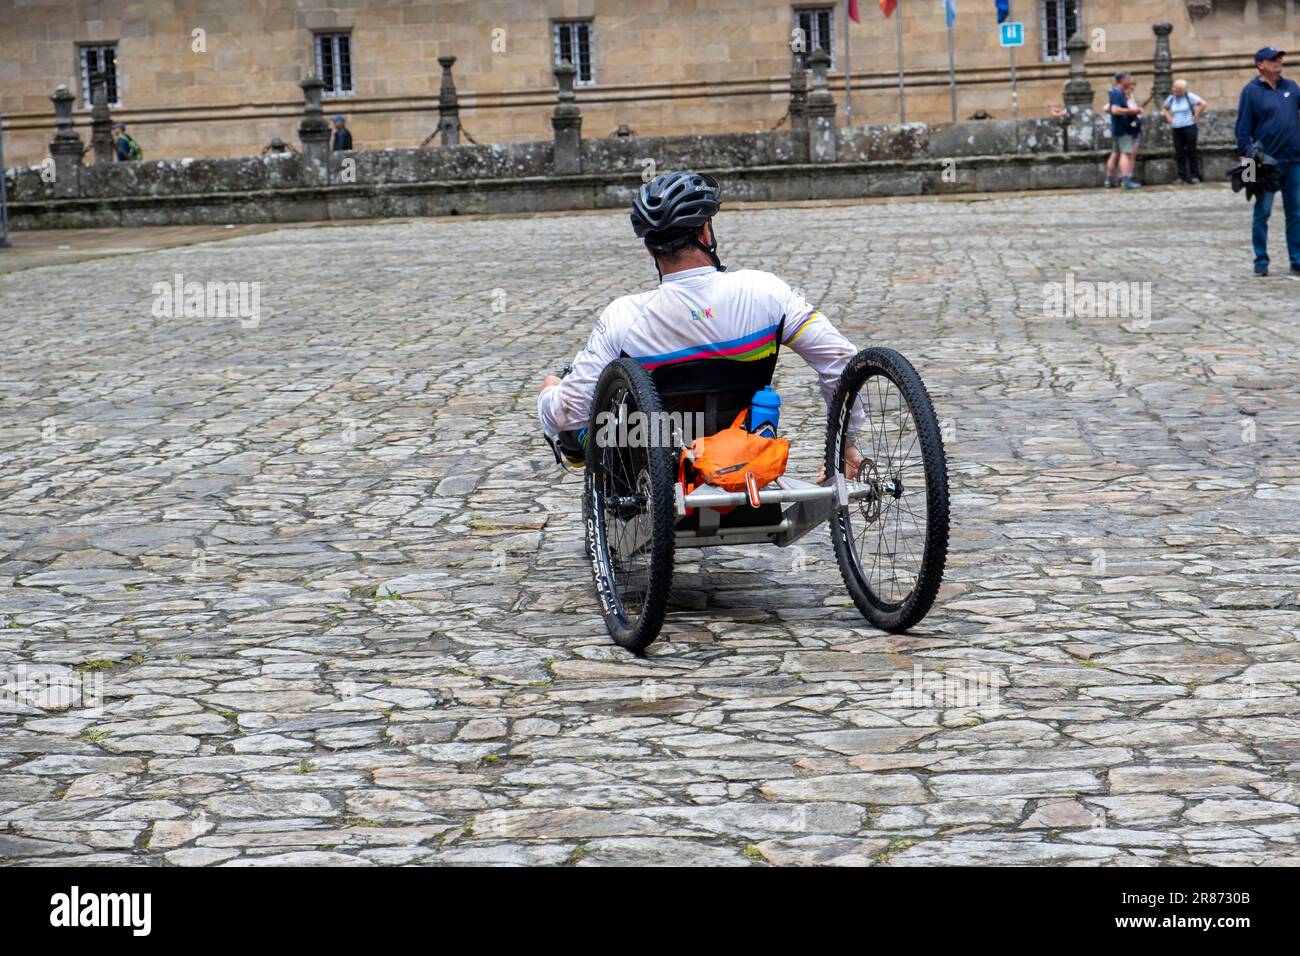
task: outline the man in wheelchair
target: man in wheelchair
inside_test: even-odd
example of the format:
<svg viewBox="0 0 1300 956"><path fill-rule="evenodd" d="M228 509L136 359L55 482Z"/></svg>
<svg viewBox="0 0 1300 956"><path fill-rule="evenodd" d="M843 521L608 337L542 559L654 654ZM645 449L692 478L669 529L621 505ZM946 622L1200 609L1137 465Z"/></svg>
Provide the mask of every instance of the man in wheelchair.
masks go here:
<svg viewBox="0 0 1300 956"><path fill-rule="evenodd" d="M719 184L707 175L689 172L664 175L641 187L632 205L631 224L653 257L661 281L654 290L621 297L604 310L585 346L562 376L546 376L538 400L539 419L556 456L584 466L583 521L597 599L605 625L617 644L638 653L655 640L666 618L676 549L764 543L785 547L826 522L844 582L855 605L872 624L891 631L906 630L924 617L937 595L946 556L948 515L946 466L937 419L923 383L905 356L883 346L857 350L821 313L779 278L763 271L722 269L712 219L719 208ZM776 435L780 400L768 389L781 345L789 346L815 370L828 411L822 474L815 485L784 474L790 443ZM648 438L635 430L620 432L632 420L670 421ZM678 429L689 420L698 434L692 441Z"/></svg>
<svg viewBox="0 0 1300 956"><path fill-rule="evenodd" d="M740 363L774 363L779 345L789 346L817 372L822 395L828 407L844 367L858 351L821 313L775 274L754 270L727 271L719 260L712 218L720 207L720 186L711 176L693 172L663 174L641 187L633 203L630 219L636 236L643 239L654 260L661 282L653 290L620 297L604 310L586 344L562 376L547 375L542 384L537 409L546 437L573 466L581 465L585 459L586 433L596 386L606 365L622 356L632 357L651 373L668 373L670 366L717 358ZM845 475L853 479L862 461L855 448L848 448L845 457Z"/></svg>

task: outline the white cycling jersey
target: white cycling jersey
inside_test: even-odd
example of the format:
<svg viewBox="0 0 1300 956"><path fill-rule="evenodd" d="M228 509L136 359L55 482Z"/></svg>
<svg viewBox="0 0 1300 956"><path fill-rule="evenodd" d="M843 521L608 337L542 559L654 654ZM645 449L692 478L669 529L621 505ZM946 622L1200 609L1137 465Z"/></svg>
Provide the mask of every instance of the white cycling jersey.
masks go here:
<svg viewBox="0 0 1300 956"><path fill-rule="evenodd" d="M625 353L651 371L662 365L712 357L748 361L769 357L777 348L777 333L781 329L781 345L788 346L817 371L822 395L828 407L843 368L858 350L815 308L775 275L757 270L719 271L710 266L668 274L655 290L621 297L605 308L584 349L574 359L571 372L558 384L541 391L537 410L546 435L554 439L558 433L587 427L597 382L605 367Z"/></svg>

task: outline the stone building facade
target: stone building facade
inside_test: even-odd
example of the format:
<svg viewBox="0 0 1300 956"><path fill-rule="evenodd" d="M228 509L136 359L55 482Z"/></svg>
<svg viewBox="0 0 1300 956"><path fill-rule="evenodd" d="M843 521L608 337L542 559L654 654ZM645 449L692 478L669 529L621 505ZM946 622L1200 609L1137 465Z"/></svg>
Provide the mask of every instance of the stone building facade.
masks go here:
<svg viewBox="0 0 1300 956"><path fill-rule="evenodd" d="M46 156L54 126L50 95L60 83L76 94L76 122L85 138L90 117L88 75L97 67L111 68L113 112L143 146L146 159L256 154L276 136L293 144L303 107L299 82L312 72L327 81L326 112L346 114L358 147L416 146L436 129L441 56L452 55L464 133L481 143L548 139L555 96L554 64L561 53L576 62L583 137L606 137L622 124L642 135L764 130L780 122L789 100L791 30L802 24L811 46L829 41L833 58L831 80L844 124L845 27L850 41L853 124L891 122L898 118L896 29L872 0L861 0L862 23L849 23L841 0L178 0L0 0L0 109L4 114L6 160L11 164L34 164ZM1017 54L1019 115L1041 115L1060 98L1066 71L1064 41L1075 28L1090 45L1086 62L1099 102L1113 70L1126 67L1138 74L1141 95L1149 95L1155 21L1169 21L1175 70L1214 105L1234 106L1239 87L1252 75L1251 52L1265 44L1294 49L1300 28L1298 0L1011 0L1012 19L1025 23L1025 45ZM955 37L959 119L981 110L997 118L1011 116L1008 52L999 46L994 0L959 0ZM941 0L902 0L907 119L939 124L950 119L947 34Z"/></svg>

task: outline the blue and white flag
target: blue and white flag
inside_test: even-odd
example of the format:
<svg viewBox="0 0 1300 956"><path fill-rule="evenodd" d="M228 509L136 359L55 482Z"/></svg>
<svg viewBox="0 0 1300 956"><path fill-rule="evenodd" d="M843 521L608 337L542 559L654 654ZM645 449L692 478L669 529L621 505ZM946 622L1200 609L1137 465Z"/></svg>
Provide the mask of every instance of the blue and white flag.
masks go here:
<svg viewBox="0 0 1300 956"><path fill-rule="evenodd" d="M956 11L955 0L943 0L946 23L948 28L953 27L956 17Z"/></svg>

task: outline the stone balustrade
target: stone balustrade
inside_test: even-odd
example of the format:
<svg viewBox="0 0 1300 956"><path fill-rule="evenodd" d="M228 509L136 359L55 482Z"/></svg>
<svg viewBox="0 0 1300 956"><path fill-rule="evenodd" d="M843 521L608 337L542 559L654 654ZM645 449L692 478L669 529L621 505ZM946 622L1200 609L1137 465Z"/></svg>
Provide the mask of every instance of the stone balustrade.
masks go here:
<svg viewBox="0 0 1300 956"><path fill-rule="evenodd" d="M993 119L930 127L920 124L837 127L835 98L827 83L829 58L823 49L810 54L811 85L793 63L788 126L764 132L659 137L621 136L584 140L573 65L556 66L556 104L550 116L552 140L490 145L459 145L459 105L450 74L455 57L440 57L439 146L332 153L321 98L323 83L312 75L302 82L304 113L298 129L302 152L219 159L84 163L82 142L71 124L72 94L62 88L54 93L57 129L50 146L55 176L42 175L42 166L13 171L12 220L16 228L306 220L611 207L628 203L645 170L704 169L725 177L730 200L795 199L1090 186L1101 185L1103 151L1109 148L1108 118L1092 109L1094 91L1085 74L1086 44L1078 35L1069 41L1070 71L1063 92L1066 109L1058 116L1019 120ZM1231 112L1215 111L1203 118L1200 143L1208 179L1227 171L1235 156ZM1157 111L1147 116L1138 177L1153 184L1173 179L1169 132ZM1157 66L1166 81L1172 66L1168 24L1155 24ZM97 139L109 118L101 81L95 85Z"/></svg>
<svg viewBox="0 0 1300 956"><path fill-rule="evenodd" d="M808 132L795 130L671 137L610 137L580 141L579 172L556 175L553 141L429 148L362 150L327 156L325 182L305 167L306 157L291 153L220 159L152 161L76 166L74 180L47 182L39 166L15 170L10 210L13 228L314 220L620 207L629 202L649 162L659 171L697 167L721 176L729 201L803 199L1100 186L1109 142L1107 117L1088 112L1063 118L973 121L931 128L921 124L867 126L836 129L834 161L813 162ZM1207 180L1222 177L1235 161L1232 112L1215 111L1202 120L1201 151ZM1168 131L1157 114L1148 114L1138 177L1148 183L1169 182L1174 176ZM343 162L354 161L354 177L341 176Z"/></svg>

